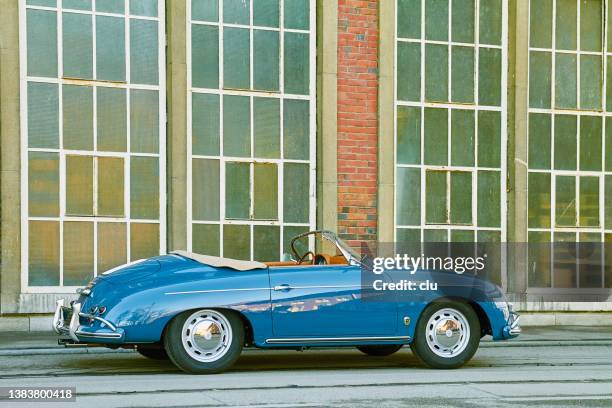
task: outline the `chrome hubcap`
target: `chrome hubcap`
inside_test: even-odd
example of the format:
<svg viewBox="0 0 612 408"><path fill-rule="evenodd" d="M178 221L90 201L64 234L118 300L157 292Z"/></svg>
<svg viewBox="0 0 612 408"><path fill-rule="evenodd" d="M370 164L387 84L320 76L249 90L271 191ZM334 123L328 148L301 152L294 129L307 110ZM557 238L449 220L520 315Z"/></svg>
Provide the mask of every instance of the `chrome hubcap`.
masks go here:
<svg viewBox="0 0 612 408"><path fill-rule="evenodd" d="M470 336L470 329L467 320L463 314L456 310L451 308L444 308L434 313L430 318L427 324L426 332L427 343L429 347L436 355L447 358L452 358L464 351L468 344Z"/></svg>
<svg viewBox="0 0 612 408"><path fill-rule="evenodd" d="M182 331L182 342L185 349L189 355L197 361L206 362L212 362L217 360L227 353L232 339L232 331L229 321L221 314L213 310L201 310L191 315L184 323Z"/></svg>

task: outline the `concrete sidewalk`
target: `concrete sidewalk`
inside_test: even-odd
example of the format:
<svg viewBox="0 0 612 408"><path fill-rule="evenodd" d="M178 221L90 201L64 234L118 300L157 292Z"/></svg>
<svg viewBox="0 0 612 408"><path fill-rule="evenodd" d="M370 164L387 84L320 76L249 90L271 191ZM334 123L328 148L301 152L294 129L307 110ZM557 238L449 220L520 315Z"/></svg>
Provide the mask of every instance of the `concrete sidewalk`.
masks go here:
<svg viewBox="0 0 612 408"><path fill-rule="evenodd" d="M612 326L568 326L562 327L556 326L548 327L528 327L523 329L523 333L516 339L495 342L491 340L490 336L486 336L481 343L481 347L507 347L530 346L538 347L547 346L577 346L600 345L612 345ZM65 347L57 344L58 336L48 332L5 332L0 334L0 356L21 355L41 355L61 353L73 353L77 354L88 353L96 354L101 353L133 352L125 349L113 350L102 347L88 347L84 346L72 347Z"/></svg>

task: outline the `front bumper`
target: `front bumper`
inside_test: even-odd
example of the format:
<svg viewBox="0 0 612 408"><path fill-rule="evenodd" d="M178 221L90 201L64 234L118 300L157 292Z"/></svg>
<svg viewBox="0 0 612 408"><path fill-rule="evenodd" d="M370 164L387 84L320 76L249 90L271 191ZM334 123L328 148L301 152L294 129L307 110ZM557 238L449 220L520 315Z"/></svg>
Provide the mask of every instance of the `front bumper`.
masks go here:
<svg viewBox="0 0 612 408"><path fill-rule="evenodd" d="M69 335L75 342L94 343L119 343L123 341L124 334L123 330L117 327L102 317L81 312L82 305L77 301L71 302L69 307L65 305L65 299L61 299L56 302L56 308L52 324L54 332L64 335ZM80 324L82 317L93 323L89 326L84 326Z"/></svg>
<svg viewBox="0 0 612 408"><path fill-rule="evenodd" d="M510 309L510 316L508 320L507 324L503 329L503 334L504 338L513 338L518 336L522 332L519 321L520 317L518 313L517 313Z"/></svg>

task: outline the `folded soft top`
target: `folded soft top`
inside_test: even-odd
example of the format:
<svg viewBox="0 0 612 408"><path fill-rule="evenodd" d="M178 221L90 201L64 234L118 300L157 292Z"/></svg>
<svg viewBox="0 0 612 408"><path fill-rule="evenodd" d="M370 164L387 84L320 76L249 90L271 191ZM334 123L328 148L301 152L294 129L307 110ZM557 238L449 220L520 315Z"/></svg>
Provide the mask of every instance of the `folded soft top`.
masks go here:
<svg viewBox="0 0 612 408"><path fill-rule="evenodd" d="M191 259L204 264L220 268L221 267L225 267L241 271L245 271L257 269L263 269L267 268L267 265L263 263L255 261L248 261L205 255L189 252L182 250L176 250L169 253L174 254Z"/></svg>

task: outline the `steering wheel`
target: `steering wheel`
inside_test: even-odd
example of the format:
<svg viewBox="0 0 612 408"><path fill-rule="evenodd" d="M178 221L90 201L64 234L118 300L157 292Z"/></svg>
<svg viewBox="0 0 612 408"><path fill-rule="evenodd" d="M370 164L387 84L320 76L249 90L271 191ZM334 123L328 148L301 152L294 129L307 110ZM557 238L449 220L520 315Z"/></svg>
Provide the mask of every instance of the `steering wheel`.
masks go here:
<svg viewBox="0 0 612 408"><path fill-rule="evenodd" d="M307 255L311 255L312 259L314 260L316 258L315 254L311 251L307 251L298 261L298 265L303 263L302 262L309 256Z"/></svg>

